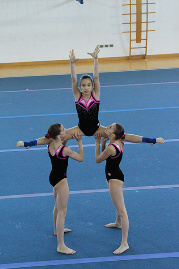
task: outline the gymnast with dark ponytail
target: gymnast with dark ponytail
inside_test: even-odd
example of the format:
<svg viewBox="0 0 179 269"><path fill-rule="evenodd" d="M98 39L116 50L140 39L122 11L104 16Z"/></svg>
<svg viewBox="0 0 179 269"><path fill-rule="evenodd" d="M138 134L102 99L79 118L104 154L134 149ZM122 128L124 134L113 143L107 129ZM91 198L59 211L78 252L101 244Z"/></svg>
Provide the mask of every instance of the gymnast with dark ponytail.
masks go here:
<svg viewBox="0 0 179 269"><path fill-rule="evenodd" d="M118 123L114 123L107 127L105 131L108 138L103 138L101 148L101 155L100 152L100 145L101 137L95 137L96 142L95 157L95 162L100 163L105 160L106 160L105 172L108 186L111 198L113 202L117 212L117 217L115 223L110 223L105 225L105 227L112 228L122 228L122 241L120 247L115 250L112 254L120 254L129 249L129 246L127 240L128 238L129 222L124 200L122 189L124 181L124 175L119 166L122 159L123 153L123 149L125 138L124 127ZM138 136L138 142L141 143L143 142L152 144L159 143L164 143L164 138L149 138ZM106 148L105 144L108 139L110 141Z"/></svg>
<svg viewBox="0 0 179 269"><path fill-rule="evenodd" d="M54 235L57 235L57 241L58 243L57 248L57 252L68 254L72 254L76 253L76 251L67 247L64 242L64 232L70 232L70 229L64 228L64 224L67 210L67 206L69 197L69 189L67 179L67 175L68 159L69 157L77 161L82 162L84 157L83 152L82 138L79 136L74 137L78 142L79 150L78 148L78 153L73 151L62 143L63 138L65 137L66 131L62 124L58 123L51 125L48 129L47 133L45 135L46 138L48 138L49 144L47 145L48 151L49 156L51 161L52 167L49 177L50 184L53 186L53 192L54 196L55 204L53 212L54 228ZM20 146L28 147L37 145L37 139L32 141L26 142L21 141L17 142L17 147L22 147Z"/></svg>

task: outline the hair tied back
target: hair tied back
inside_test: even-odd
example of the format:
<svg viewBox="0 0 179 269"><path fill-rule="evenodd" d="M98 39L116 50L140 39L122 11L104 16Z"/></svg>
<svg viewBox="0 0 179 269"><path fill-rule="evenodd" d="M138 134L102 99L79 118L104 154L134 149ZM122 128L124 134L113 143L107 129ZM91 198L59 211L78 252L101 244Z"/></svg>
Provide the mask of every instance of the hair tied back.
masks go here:
<svg viewBox="0 0 179 269"><path fill-rule="evenodd" d="M51 138L50 134L47 132L46 135L46 137Z"/></svg>

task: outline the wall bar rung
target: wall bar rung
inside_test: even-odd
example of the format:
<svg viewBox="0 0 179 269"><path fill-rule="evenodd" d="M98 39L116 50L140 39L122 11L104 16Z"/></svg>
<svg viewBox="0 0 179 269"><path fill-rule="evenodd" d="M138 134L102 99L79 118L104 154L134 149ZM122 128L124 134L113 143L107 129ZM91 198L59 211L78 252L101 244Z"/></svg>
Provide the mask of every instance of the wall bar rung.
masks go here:
<svg viewBox="0 0 179 269"><path fill-rule="evenodd" d="M131 49L136 49L145 48L147 47L131 47Z"/></svg>
<svg viewBox="0 0 179 269"><path fill-rule="evenodd" d="M146 30L148 31L145 30L140 31L143 32L156 31L154 30ZM121 33L129 33L131 32L129 31L125 31L123 32ZM133 33L137 32L135 31L130 31Z"/></svg>
<svg viewBox="0 0 179 269"><path fill-rule="evenodd" d="M147 12L149 13L145 12L141 14L153 14L157 12Z"/></svg>
<svg viewBox="0 0 179 269"><path fill-rule="evenodd" d="M122 4L122 6L131 6L132 5L136 6L136 4ZM142 3L142 5L155 4L157 3Z"/></svg>
<svg viewBox="0 0 179 269"><path fill-rule="evenodd" d="M153 23L157 21L149 21L147 22L140 22L143 23ZM132 24L136 24L136 22L131 22L131 25ZM121 23L124 24L130 24L130 23Z"/></svg>
<svg viewBox="0 0 179 269"><path fill-rule="evenodd" d="M137 39L132 39L130 40L135 42L136 40ZM142 39L140 40L145 41L147 39Z"/></svg>
<svg viewBox="0 0 179 269"><path fill-rule="evenodd" d="M136 15L136 13L130 13L132 14L128 13L123 14L121 15ZM157 12L149 12L147 13L149 14L153 13L152 14ZM143 14L147 14L146 11L145 13L141 13Z"/></svg>

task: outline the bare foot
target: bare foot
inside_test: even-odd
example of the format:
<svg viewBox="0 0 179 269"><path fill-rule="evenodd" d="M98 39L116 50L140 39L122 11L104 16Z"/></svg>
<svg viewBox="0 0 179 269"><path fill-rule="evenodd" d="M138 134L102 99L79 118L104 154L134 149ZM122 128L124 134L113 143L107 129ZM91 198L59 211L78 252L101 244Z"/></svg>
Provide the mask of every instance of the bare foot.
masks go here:
<svg viewBox="0 0 179 269"><path fill-rule="evenodd" d="M66 228L64 228L64 233L71 232L73 230Z"/></svg>
<svg viewBox="0 0 179 269"><path fill-rule="evenodd" d="M121 224L114 222L116 223L110 223L105 225L105 227L110 228L122 228Z"/></svg>
<svg viewBox="0 0 179 269"><path fill-rule="evenodd" d="M121 245L120 247L113 252L113 254L120 254L124 252L129 249L129 246L127 245L125 246Z"/></svg>
<svg viewBox="0 0 179 269"><path fill-rule="evenodd" d="M64 228L64 233L71 232L73 230L66 228ZM56 230L54 233L55 237L57 234Z"/></svg>
<svg viewBox="0 0 179 269"><path fill-rule="evenodd" d="M77 253L76 252L76 251L67 247L65 244L64 246L60 248L60 247L57 248L57 252L69 255Z"/></svg>

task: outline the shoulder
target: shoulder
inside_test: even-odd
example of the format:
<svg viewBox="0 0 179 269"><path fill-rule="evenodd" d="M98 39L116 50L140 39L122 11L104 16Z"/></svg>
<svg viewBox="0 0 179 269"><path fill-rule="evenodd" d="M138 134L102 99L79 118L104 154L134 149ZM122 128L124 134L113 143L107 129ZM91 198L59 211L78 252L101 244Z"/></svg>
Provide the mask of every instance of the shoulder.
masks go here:
<svg viewBox="0 0 179 269"><path fill-rule="evenodd" d="M120 141L122 142L118 143L114 142L116 143L112 143L113 147L121 152L122 151L123 151L124 142Z"/></svg>
<svg viewBox="0 0 179 269"><path fill-rule="evenodd" d="M75 99L75 102L78 102L81 97L81 95L82 95L80 90L79 87L75 94L73 94Z"/></svg>
<svg viewBox="0 0 179 269"><path fill-rule="evenodd" d="M111 144L107 144L109 145L105 148L107 149L108 147L108 149L111 153L111 155L115 154L115 147L114 143L109 143Z"/></svg>
<svg viewBox="0 0 179 269"><path fill-rule="evenodd" d="M107 159L108 157L115 154L115 148L112 144L108 144L104 151L101 153L104 154Z"/></svg>
<svg viewBox="0 0 179 269"><path fill-rule="evenodd" d="M75 101L76 104L80 99L82 95L82 94L80 90L74 95Z"/></svg>
<svg viewBox="0 0 179 269"><path fill-rule="evenodd" d="M100 95L96 93L94 89L93 89L91 94L92 96L95 100L96 101L98 101L99 103L100 99Z"/></svg>
<svg viewBox="0 0 179 269"><path fill-rule="evenodd" d="M63 155L64 157L69 156L72 151L72 149L67 146L63 146L63 150L62 148L63 152Z"/></svg>

